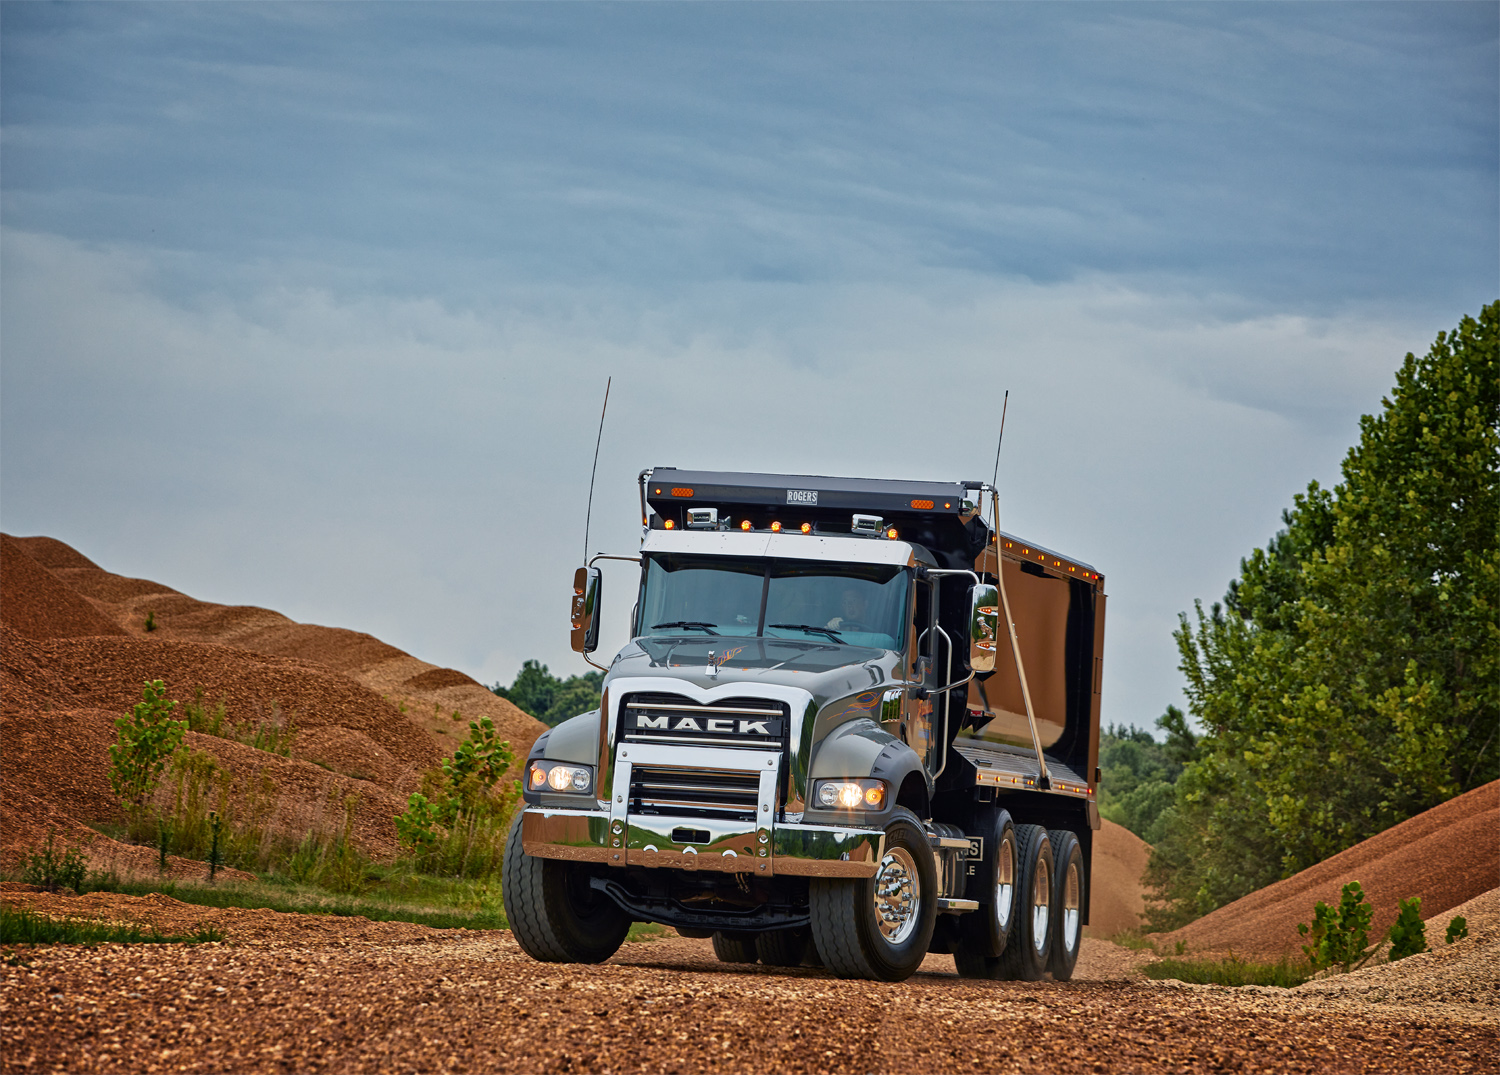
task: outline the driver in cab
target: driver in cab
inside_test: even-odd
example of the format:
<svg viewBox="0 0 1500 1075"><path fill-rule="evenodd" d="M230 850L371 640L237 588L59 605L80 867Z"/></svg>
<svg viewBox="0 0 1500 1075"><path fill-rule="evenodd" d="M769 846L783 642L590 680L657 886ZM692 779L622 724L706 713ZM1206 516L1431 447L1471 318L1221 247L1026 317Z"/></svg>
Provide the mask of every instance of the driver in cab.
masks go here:
<svg viewBox="0 0 1500 1075"><path fill-rule="evenodd" d="M867 624L868 602L862 588L851 586L843 590L839 602L840 613L827 621L826 628L838 631L870 631Z"/></svg>

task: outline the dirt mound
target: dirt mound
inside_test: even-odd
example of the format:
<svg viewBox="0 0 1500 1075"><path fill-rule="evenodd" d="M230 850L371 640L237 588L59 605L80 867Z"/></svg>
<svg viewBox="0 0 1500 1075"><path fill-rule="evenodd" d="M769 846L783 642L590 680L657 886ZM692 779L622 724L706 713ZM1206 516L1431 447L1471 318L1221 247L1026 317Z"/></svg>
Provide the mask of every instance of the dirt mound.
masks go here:
<svg viewBox="0 0 1500 1075"><path fill-rule="evenodd" d="M1436 916L1494 888L1500 880L1500 780L1460 796L1393 827L1310 868L1231 903L1178 930L1154 939L1165 951L1181 940L1196 954L1232 950L1239 955L1275 958L1286 952L1297 954L1303 941L1296 926L1311 920L1314 902L1337 904L1343 884L1358 880L1374 910L1371 938L1383 935L1395 919L1399 898L1421 896L1423 914Z"/></svg>
<svg viewBox="0 0 1500 1075"><path fill-rule="evenodd" d="M1139 928L1144 910L1144 891L1141 880L1152 848L1127 828L1102 819L1102 827L1094 833L1090 901L1090 921L1084 932L1086 936L1106 939L1126 930Z"/></svg>
<svg viewBox="0 0 1500 1075"><path fill-rule="evenodd" d="M111 574L55 538L34 537L7 539L126 634L158 642L171 641L209 643L265 655L311 662L346 676L385 698L405 720L424 730L444 753L451 752L466 732L466 725L452 720L454 710L466 721L487 716L521 759L545 726L462 673L423 662L366 633L295 622L272 610L248 606L226 606L198 600L159 583ZM10 581L6 580L6 605L11 604ZM149 614L154 630L145 630Z"/></svg>
<svg viewBox="0 0 1500 1075"><path fill-rule="evenodd" d="M0 535L0 591L4 596L0 604L0 620L21 634L36 639L98 635L123 635L125 631L82 596L71 589L28 553L22 544L7 535Z"/></svg>
<svg viewBox="0 0 1500 1075"><path fill-rule="evenodd" d="M472 678L456 670L443 668L421 673L405 681L404 686L418 690L437 690L449 687L473 685L478 685Z"/></svg>
<svg viewBox="0 0 1500 1075"><path fill-rule="evenodd" d="M1373 965L1351 973L1313 981L1298 987L1296 992L1316 994L1341 1000L1403 1006L1427 1005L1480 1006L1500 1015L1500 888L1494 888L1462 904L1425 917L1428 950L1395 962ZM1447 924L1456 914L1467 918L1468 936L1449 945L1444 939Z"/></svg>

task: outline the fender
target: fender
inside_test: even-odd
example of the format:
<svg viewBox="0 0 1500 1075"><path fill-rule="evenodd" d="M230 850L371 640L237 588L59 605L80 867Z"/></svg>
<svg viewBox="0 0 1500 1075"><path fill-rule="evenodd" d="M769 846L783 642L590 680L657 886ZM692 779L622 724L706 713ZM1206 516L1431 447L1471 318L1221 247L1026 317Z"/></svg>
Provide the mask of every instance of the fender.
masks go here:
<svg viewBox="0 0 1500 1075"><path fill-rule="evenodd" d="M883 809L876 811L853 811L818 809L809 805L804 816L805 823L856 824L881 828L889 819L901 792L913 775L917 778L910 783L920 790L921 803L901 802L923 818L927 817L931 788L919 755L909 746L867 717L848 721L825 738L814 755L810 769L809 785L820 779L873 777L887 782L888 792Z"/></svg>

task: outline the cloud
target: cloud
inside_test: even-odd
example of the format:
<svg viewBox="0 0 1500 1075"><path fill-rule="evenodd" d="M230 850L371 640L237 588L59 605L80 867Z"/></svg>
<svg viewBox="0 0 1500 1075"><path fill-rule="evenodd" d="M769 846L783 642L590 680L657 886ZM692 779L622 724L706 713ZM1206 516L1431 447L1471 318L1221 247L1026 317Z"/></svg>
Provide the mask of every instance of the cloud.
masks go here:
<svg viewBox="0 0 1500 1075"><path fill-rule="evenodd" d="M112 570L154 578L208 600L269 605L300 619L369 630L423 658L507 682L526 657L562 670L580 666L565 646L565 588L583 552L582 514L604 377L615 376L595 498L592 549L631 550L638 536L635 473L649 465L964 480L989 477L1003 389L1012 391L1002 472L1005 528L1095 564L1107 575L1112 600L1104 719L1145 723L1178 695L1171 632L1177 611L1221 594L1240 557L1279 527L1279 512L1308 479L1333 480L1361 413L1375 408L1403 354L1452 324L1363 317L1230 316L1191 296L1149 293L1102 275L1053 286L933 268L902 287L873 283L723 285L684 289L670 301L622 285L528 290L481 306L458 306L434 296L345 300L315 289L283 287L188 304L161 295L151 253L14 231L4 233L0 456L6 530L59 536ZM613 572L606 647L617 645L631 582Z"/></svg>

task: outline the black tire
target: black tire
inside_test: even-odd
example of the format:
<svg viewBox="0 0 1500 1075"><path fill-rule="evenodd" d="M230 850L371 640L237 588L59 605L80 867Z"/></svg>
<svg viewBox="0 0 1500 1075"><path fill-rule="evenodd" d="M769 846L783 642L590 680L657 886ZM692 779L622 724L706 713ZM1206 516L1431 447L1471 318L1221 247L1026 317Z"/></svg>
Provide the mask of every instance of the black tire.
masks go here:
<svg viewBox="0 0 1500 1075"><path fill-rule="evenodd" d="M1010 927L1016 911L1018 868L1015 828L1008 810L996 809L976 819L975 834L984 839L984 856L969 883L967 896L980 904L979 910L962 915L958 921L959 941L953 951L957 971L961 977L992 979L1003 977L999 958L1007 945Z"/></svg>
<svg viewBox="0 0 1500 1075"><path fill-rule="evenodd" d="M1051 916L1053 927L1052 947L1047 967L1055 981L1067 981L1071 979L1079 955L1085 894L1087 890L1085 870L1081 846L1076 834L1069 830L1055 829L1048 832L1054 855L1054 879Z"/></svg>
<svg viewBox="0 0 1500 1075"><path fill-rule="evenodd" d="M897 981L911 977L925 957L935 924L938 894L936 869L929 839L919 820L908 810L899 807L886 827L885 849L876 876L868 879L814 878L809 888L812 934L823 965L837 977Z"/></svg>
<svg viewBox="0 0 1500 1075"><path fill-rule="evenodd" d="M1053 894L1053 859L1051 843L1046 830L1036 825L1017 825L1015 829L1019 869L1016 912L1013 916L1005 950L999 958L999 978L1040 981L1046 975L1052 945L1051 910Z"/></svg>
<svg viewBox="0 0 1500 1075"><path fill-rule="evenodd" d="M519 811L511 826L502 867L502 900L511 929L519 945L533 958L544 962L600 963L615 953L623 942L632 919L607 896L591 888L586 864L538 858L524 854L521 836L522 815Z"/></svg>
<svg viewBox="0 0 1500 1075"><path fill-rule="evenodd" d="M807 927L769 931L758 934L755 939L755 949L760 962L768 966L787 967L798 967L803 965L807 958L812 944L811 932Z"/></svg>
<svg viewBox="0 0 1500 1075"><path fill-rule="evenodd" d="M714 951L720 961L728 963L756 963L758 958L756 938L753 934L717 931L712 934L712 943Z"/></svg>

